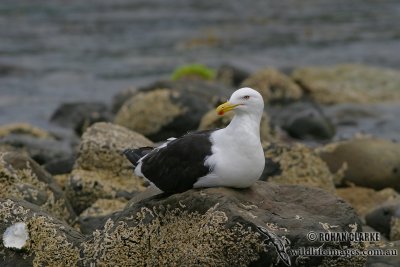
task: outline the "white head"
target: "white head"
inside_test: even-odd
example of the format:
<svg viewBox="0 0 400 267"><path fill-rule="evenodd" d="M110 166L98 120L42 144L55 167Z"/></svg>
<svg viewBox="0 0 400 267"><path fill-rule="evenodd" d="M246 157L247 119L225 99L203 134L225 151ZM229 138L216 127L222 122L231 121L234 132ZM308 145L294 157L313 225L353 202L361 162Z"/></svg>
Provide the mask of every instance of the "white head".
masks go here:
<svg viewBox="0 0 400 267"><path fill-rule="evenodd" d="M262 97L260 93L253 89L247 87L236 90L230 97L229 101L219 106L217 109L218 114L221 115L233 109L236 114L252 114L260 116L262 115L264 107L264 102Z"/></svg>

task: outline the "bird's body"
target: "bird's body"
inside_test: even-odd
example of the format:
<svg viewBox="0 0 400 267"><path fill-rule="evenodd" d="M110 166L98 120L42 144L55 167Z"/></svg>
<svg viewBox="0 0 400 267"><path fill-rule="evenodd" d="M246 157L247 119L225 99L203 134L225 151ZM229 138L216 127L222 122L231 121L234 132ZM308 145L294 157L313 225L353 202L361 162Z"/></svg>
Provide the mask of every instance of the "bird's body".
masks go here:
<svg viewBox="0 0 400 267"><path fill-rule="evenodd" d="M176 139L172 139L152 150L148 148L130 149L126 150L125 154L135 167L135 174L149 180L162 191L172 193L185 191L192 188L223 186L227 187L244 188L251 186L261 176L265 163L264 155L260 140L260 123L263 110L263 101L261 95L253 89L243 88L236 91L231 97L230 101L220 106L217 110L220 114L235 109L236 114L227 128L190 133Z"/></svg>

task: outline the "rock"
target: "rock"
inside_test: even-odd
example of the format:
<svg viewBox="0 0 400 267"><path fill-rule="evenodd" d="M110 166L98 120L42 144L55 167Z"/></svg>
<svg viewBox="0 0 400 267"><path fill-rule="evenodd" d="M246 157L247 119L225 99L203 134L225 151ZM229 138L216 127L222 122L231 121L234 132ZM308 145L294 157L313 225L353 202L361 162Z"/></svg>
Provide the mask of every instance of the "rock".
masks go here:
<svg viewBox="0 0 400 267"><path fill-rule="evenodd" d="M396 267L400 266L400 256L397 252L396 256L385 256L387 255L379 256L369 256L366 263L365 262L365 267ZM400 251L400 241L397 241L393 242L386 242L382 245L376 248L381 249L384 251L392 252L395 250Z"/></svg>
<svg viewBox="0 0 400 267"><path fill-rule="evenodd" d="M271 143L265 148L265 155L267 163L269 162L269 166L273 166L274 171L271 176L263 176L259 179L266 181L265 180L282 184L298 184L321 188L329 192L333 193L335 189L334 185L334 181L336 178L329 170L325 162L321 160L317 153L301 144L295 144L291 146L283 144ZM267 169L271 170L267 166L264 170L264 175Z"/></svg>
<svg viewBox="0 0 400 267"><path fill-rule="evenodd" d="M359 216L364 217L368 213L378 206L384 203L389 200L400 199L400 195L396 191L391 188L387 188L377 191L373 189L355 186L351 187L343 188L337 188L336 191L337 195L341 197L349 203L357 212Z"/></svg>
<svg viewBox="0 0 400 267"><path fill-rule="evenodd" d="M350 206L336 197L318 189L293 185L280 185L262 182L257 182L252 188L241 190L222 188L212 188L200 190L192 190L170 196L159 195L128 206L122 211L112 215L101 230L97 230L85 239L76 230L44 213L36 206L26 202L13 200L0 200L0 228L2 232L11 225L17 222L26 222L29 234L27 251L19 252L6 248L0 243L1 252L0 265L5 266L133 266L155 265L172 266L273 266L279 261L279 255L288 262L287 249L323 245L320 241L310 242L307 238L307 233L311 231L324 233L330 231L359 231L359 220ZM303 258L292 257L291 261L297 265L318 266L339 261L344 262L345 266L362 266L366 258L315 257ZM354 247L347 242L337 243L324 242L324 248L343 246ZM284 266L281 259L277 266Z"/></svg>
<svg viewBox="0 0 400 267"><path fill-rule="evenodd" d="M123 156L122 151L127 148L136 148L144 146L151 146L154 144L143 136L137 133L120 126L109 123L96 123L87 129L87 130L82 136L82 140L80 145L77 159L66 187L67 194L75 210L78 214L93 204L99 198L111 198L120 197L131 198L135 192L140 191L144 189L144 183L142 179L134 175L130 162Z"/></svg>
<svg viewBox="0 0 400 267"><path fill-rule="evenodd" d="M112 213L123 210L128 202L127 200L122 198L116 199L99 199L91 206L82 212L78 218L78 222L81 233L87 235L91 234L96 230L101 228Z"/></svg>
<svg viewBox="0 0 400 267"><path fill-rule="evenodd" d="M320 154L321 158L326 162L332 172L336 172L340 168L346 163L347 168L344 173L344 181L353 183L359 186L373 188L379 190L387 187L391 187L400 191L400 144L380 139L363 138L361 139L355 139L347 141L335 143L327 146Z"/></svg>
<svg viewBox="0 0 400 267"><path fill-rule="evenodd" d="M112 113L115 114L118 112L125 102L135 95L137 92L137 88L128 88L126 89L121 91L114 95L112 102L111 109Z"/></svg>
<svg viewBox="0 0 400 267"><path fill-rule="evenodd" d="M229 87L239 88L243 81L249 77L250 73L244 70L232 65L226 64L222 64L217 70L216 80L217 80Z"/></svg>
<svg viewBox="0 0 400 267"><path fill-rule="evenodd" d="M280 126L283 129L293 138L304 140L325 140L333 138L335 134L335 129L329 118L324 114L322 110L317 104L310 102L295 102L285 105L276 105L267 107L267 111L272 119L272 124Z"/></svg>
<svg viewBox="0 0 400 267"><path fill-rule="evenodd" d="M328 67L306 67L297 69L293 72L292 76L316 102L328 104L345 103L368 103L386 101L400 101L400 95L400 72L396 70L359 65L347 64Z"/></svg>
<svg viewBox="0 0 400 267"><path fill-rule="evenodd" d="M234 114L233 112L226 113L224 116L221 116L216 113L215 109L212 109L203 116L200 122L200 124L198 130L205 130L210 129L223 128L227 126L233 118ZM268 114L264 112L261 120L260 131L261 131L260 136L261 140L267 141L271 141L272 137L272 131L269 124L269 119Z"/></svg>
<svg viewBox="0 0 400 267"><path fill-rule="evenodd" d="M198 128L201 118L212 106L210 103L190 92L165 89L160 89L149 92L143 92L136 95L123 105L115 117L115 123L126 127L142 134L154 141L163 141L171 137L178 137L190 131Z"/></svg>
<svg viewBox="0 0 400 267"><path fill-rule="evenodd" d="M395 241L400 240L400 208L399 208L395 217L392 217L391 223L390 226L390 232L389 239L393 241Z"/></svg>
<svg viewBox="0 0 400 267"><path fill-rule="evenodd" d="M372 227L380 232L385 236L389 238L390 237L392 220L395 218L400 218L400 200L398 197L397 199L391 200L384 203L379 206L366 215L366 224ZM397 225L396 221L393 223Z"/></svg>
<svg viewBox="0 0 400 267"><path fill-rule="evenodd" d="M260 92L264 99L265 103L284 102L291 101L300 99L302 96L302 91L300 87L288 76L276 70L271 68L267 68L259 71L252 75L248 78L242 83L242 87L250 87Z"/></svg>
<svg viewBox="0 0 400 267"><path fill-rule="evenodd" d="M334 231L359 231L355 225L359 225L359 220L350 206L334 196L318 189L294 185L280 185L262 182L258 182L249 189L238 190L225 188L211 188L200 190L192 190L166 197L161 195L128 206L116 216L107 221L103 229L93 234L92 238L85 242L83 253L85 257L83 263L87 266L91 264L100 265L112 262L116 265L123 265L129 258L134 258L137 265L194 266L271 266L279 259L272 242L262 243L266 237L261 235L257 227L263 227L270 237L274 237L275 245L281 244L284 235L291 243L289 247L293 248L322 245L318 242L309 242L306 236L309 231L322 232L330 230L333 225L337 226ZM304 260L308 266L316 266L327 259L312 257ZM356 266L362 266L363 259L347 258ZM334 247L334 244L325 243L325 247ZM109 240L106 244L103 240L104 236ZM285 254L283 249L280 254ZM279 266L283 266L282 260ZM292 258L293 264L296 259Z"/></svg>
<svg viewBox="0 0 400 267"><path fill-rule="evenodd" d="M26 123L13 123L9 124L3 125L0 128L0 138L3 138L9 135L13 134L28 135L32 137L45 139L46 138L54 138L54 136L50 133L44 130Z"/></svg>
<svg viewBox="0 0 400 267"><path fill-rule="evenodd" d="M350 103L343 103L330 106L321 106L323 111L333 124L336 130L336 140L345 140L353 138L356 135L361 133L374 136L375 137L400 142L400 137L398 133L400 132L400 120L398 119L400 116L400 105L396 103L374 103L370 104Z"/></svg>
<svg viewBox="0 0 400 267"><path fill-rule="evenodd" d="M23 124L11 124L0 127L0 144L15 148L16 148L16 151L23 151L40 164L46 164L47 162L69 157L73 156L72 144L73 146L73 138L69 138L66 136L57 135L27 124L21 123Z"/></svg>
<svg viewBox="0 0 400 267"><path fill-rule="evenodd" d="M76 155L75 154L71 154L63 157L52 159L51 159L43 166L47 172L48 171L50 174L55 175L66 174L71 172L76 159Z"/></svg>
<svg viewBox="0 0 400 267"><path fill-rule="evenodd" d="M3 242L0 242L0 252L2 256L0 259L0 266L77 266L80 255L79 245L85 240L82 235L62 221L56 219L50 215L42 211L40 207L22 200L8 199L0 199L0 231L2 235L6 228L16 223L22 222L26 224L29 236L26 248L22 251L17 251L4 247Z"/></svg>
<svg viewBox="0 0 400 267"><path fill-rule="evenodd" d="M0 198L14 198L28 201L39 206L44 210L52 214L58 218L70 222L75 219L75 214L72 209L70 204L62 191L52 177L30 158L22 154L13 152L7 152L3 153L0 153L0 189Z"/></svg>
<svg viewBox="0 0 400 267"><path fill-rule="evenodd" d="M213 106L217 106L221 102L227 101L231 95L234 91L234 88L226 86L220 83L212 81L198 80L179 80L175 81L158 81L148 86L143 87L139 88L139 92L147 92L157 90L163 88L175 90L181 92L187 92L195 96L200 98L209 103Z"/></svg>
<svg viewBox="0 0 400 267"><path fill-rule="evenodd" d="M65 103L61 104L51 116L50 121L60 126L72 129L80 136L84 132L86 128L93 124L97 122L106 122L111 120L111 117L109 109L107 105L103 103L97 102L77 102L75 103Z"/></svg>

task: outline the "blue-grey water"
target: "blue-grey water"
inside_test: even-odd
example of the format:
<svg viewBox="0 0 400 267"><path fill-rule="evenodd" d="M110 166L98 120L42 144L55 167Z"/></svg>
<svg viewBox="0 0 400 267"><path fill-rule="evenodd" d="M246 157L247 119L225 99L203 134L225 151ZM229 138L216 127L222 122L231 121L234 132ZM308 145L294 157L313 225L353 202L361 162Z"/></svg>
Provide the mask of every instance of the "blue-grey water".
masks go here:
<svg viewBox="0 0 400 267"><path fill-rule="evenodd" d="M267 65L287 69L304 65L329 65L344 62L363 63L400 69L400 0L278 0L229 1L167 0L63 0L0 0L0 123L23 121L46 127L49 116L61 102L94 100L109 102L113 94L127 87L142 85L159 78L166 78L176 66L187 63L200 62L214 67L227 62L252 71Z"/></svg>

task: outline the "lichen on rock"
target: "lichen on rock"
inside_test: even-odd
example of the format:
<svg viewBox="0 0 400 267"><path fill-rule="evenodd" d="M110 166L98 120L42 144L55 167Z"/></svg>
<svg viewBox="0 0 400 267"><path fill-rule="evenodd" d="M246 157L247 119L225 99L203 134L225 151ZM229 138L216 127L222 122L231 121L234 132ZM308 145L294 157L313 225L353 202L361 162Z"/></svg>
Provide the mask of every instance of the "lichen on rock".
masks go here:
<svg viewBox="0 0 400 267"><path fill-rule="evenodd" d="M323 189L333 193L335 189L334 185L335 175L330 172L328 167L324 161L320 158L316 152L302 144L297 143L293 145L289 145L274 143L276 144L269 143L265 150L265 154L266 158L279 165L280 172L278 174L267 177L262 177L262 179L266 179L269 181L284 184L298 184L322 188Z"/></svg>

